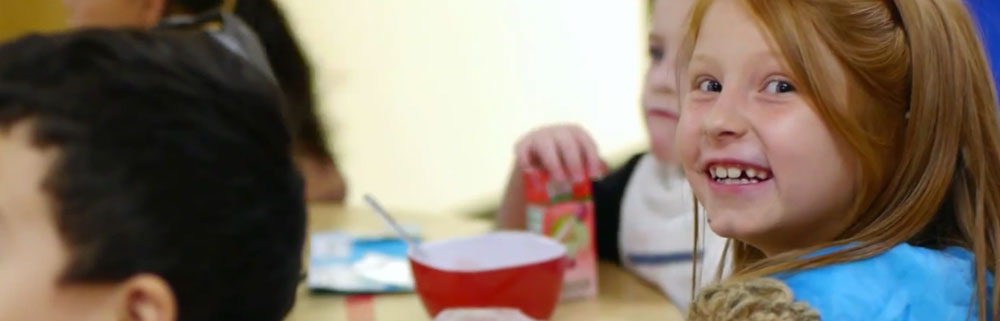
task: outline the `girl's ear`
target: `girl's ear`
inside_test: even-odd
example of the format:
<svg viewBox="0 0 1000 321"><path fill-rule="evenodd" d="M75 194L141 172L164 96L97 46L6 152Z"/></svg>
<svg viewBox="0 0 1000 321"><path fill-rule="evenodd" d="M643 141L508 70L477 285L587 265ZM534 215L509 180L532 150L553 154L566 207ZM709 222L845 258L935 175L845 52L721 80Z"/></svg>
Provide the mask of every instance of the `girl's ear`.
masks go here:
<svg viewBox="0 0 1000 321"><path fill-rule="evenodd" d="M159 276L147 274L141 274L128 279L120 288L120 302L118 306L118 320L127 321L175 321L177 317L177 304L173 293L167 282Z"/></svg>

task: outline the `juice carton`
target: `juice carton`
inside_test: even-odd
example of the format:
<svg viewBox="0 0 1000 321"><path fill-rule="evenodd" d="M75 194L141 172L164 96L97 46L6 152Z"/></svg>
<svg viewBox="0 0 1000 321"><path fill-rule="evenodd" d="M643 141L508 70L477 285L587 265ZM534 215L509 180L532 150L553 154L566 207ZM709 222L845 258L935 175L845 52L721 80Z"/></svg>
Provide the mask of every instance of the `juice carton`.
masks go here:
<svg viewBox="0 0 1000 321"><path fill-rule="evenodd" d="M548 236L565 245L567 254L567 269L564 277L561 300L594 297L597 293L597 258L595 246L594 223L594 208L591 196L591 186L589 181L571 184L550 181L547 173L543 171L528 171L523 174L523 190L527 204L526 219L528 230Z"/></svg>

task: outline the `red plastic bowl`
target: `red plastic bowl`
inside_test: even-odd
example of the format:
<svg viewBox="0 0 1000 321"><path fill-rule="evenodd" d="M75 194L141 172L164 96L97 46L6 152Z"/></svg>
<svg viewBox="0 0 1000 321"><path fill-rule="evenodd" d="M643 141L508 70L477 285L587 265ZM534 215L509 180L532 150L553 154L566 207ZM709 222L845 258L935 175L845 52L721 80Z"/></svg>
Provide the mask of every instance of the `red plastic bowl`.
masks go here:
<svg viewBox="0 0 1000 321"><path fill-rule="evenodd" d="M525 314L535 319L544 320L550 317L558 300L566 263L564 246L546 237L537 234L524 232L497 232L475 237L459 238L420 244L421 253L417 254L411 249L409 254L416 290L432 318L444 309L466 307L498 307L519 309Z"/></svg>

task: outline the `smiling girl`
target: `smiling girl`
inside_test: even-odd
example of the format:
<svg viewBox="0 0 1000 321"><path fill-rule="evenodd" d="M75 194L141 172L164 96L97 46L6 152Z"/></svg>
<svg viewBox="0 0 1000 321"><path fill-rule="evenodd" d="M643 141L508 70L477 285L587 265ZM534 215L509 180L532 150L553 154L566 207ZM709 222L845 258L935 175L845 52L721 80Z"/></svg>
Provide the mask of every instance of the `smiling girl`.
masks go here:
<svg viewBox="0 0 1000 321"><path fill-rule="evenodd" d="M961 0L701 0L695 5L688 38L678 60L681 107L675 149L696 197L703 204L712 231L732 239L734 278L773 276L785 282L799 300L814 306L823 320L996 320L998 294L992 275L1000 248L1000 185L995 181L1000 172L1000 144L994 88L976 31Z"/></svg>

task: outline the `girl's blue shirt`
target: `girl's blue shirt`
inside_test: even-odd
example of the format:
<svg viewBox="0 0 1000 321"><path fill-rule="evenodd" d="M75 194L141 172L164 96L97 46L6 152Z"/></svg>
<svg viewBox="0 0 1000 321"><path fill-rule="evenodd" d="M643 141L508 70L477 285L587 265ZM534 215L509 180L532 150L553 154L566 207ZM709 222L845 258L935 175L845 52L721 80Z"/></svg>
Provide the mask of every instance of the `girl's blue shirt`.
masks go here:
<svg viewBox="0 0 1000 321"><path fill-rule="evenodd" d="M818 311L822 321L978 321L978 303L975 297L975 278L972 252L955 246L940 250L915 246L903 243L875 256L864 259L774 275L789 286L797 300L806 302ZM987 278L987 295L991 294L993 277L991 273ZM820 254L836 250L832 248L814 253Z"/></svg>

